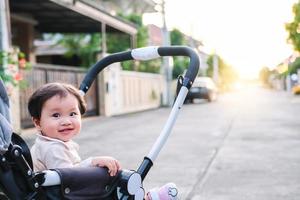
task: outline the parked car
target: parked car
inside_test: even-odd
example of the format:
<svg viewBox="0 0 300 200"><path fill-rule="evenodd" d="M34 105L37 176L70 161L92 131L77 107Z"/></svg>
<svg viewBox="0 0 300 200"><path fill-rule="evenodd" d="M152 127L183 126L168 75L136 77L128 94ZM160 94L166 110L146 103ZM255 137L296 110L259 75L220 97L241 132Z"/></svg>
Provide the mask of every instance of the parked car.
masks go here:
<svg viewBox="0 0 300 200"><path fill-rule="evenodd" d="M196 77L192 87L189 91L186 98L186 102L193 102L194 99L205 99L209 101L209 102L214 101L217 99L218 90L213 80L209 77Z"/></svg>

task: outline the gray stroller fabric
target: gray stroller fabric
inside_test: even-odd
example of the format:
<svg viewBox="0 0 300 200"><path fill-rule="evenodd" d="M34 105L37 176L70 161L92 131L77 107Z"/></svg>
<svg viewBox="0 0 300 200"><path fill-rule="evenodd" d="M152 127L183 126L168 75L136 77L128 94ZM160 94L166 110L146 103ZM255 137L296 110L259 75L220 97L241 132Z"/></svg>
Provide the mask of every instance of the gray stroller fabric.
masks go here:
<svg viewBox="0 0 300 200"><path fill-rule="evenodd" d="M0 154L2 155L7 151L9 146L11 142L11 137L13 132L12 128L10 124L2 114L0 114Z"/></svg>
<svg viewBox="0 0 300 200"><path fill-rule="evenodd" d="M118 176L111 177L108 173L107 168L99 167L89 167L85 168L81 167L75 167L71 168L67 168L56 169L54 170L60 175L61 181L61 190L64 198L60 199L69 200L114 200L113 196L115 195L113 192L115 188L111 188L112 184L118 180Z"/></svg>
<svg viewBox="0 0 300 200"><path fill-rule="evenodd" d="M4 84L2 80L0 78L0 112L10 123L10 119L9 104L9 100Z"/></svg>
<svg viewBox="0 0 300 200"><path fill-rule="evenodd" d="M0 78L0 154L4 154L7 150L9 145L10 145L11 141L12 131L13 133L12 128L9 121L10 121L9 103L9 99L3 82Z"/></svg>

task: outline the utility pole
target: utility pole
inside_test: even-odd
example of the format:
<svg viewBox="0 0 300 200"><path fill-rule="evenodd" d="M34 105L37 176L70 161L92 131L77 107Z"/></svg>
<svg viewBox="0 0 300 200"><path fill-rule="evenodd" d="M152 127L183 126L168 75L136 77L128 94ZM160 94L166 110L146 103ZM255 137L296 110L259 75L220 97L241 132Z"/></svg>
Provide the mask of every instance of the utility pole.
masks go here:
<svg viewBox="0 0 300 200"><path fill-rule="evenodd" d="M219 66L218 57L216 53L215 52L213 59L213 79L216 84L218 84L219 80Z"/></svg>
<svg viewBox="0 0 300 200"><path fill-rule="evenodd" d="M171 57L163 57L163 68L162 72L164 76L165 80L165 86L166 86L163 93L163 105L166 106L171 107L173 103L172 84L172 73L173 69ZM163 25L162 29L163 41L163 46L170 46L170 39L169 32L167 28L166 22L165 11L165 0L162 0L161 3L161 10Z"/></svg>

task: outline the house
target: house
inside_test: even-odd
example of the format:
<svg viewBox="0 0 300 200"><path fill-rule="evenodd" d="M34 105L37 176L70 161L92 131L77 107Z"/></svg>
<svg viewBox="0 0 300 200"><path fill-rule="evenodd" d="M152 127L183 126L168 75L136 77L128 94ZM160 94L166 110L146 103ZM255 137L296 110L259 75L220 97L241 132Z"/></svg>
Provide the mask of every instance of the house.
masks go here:
<svg viewBox="0 0 300 200"><path fill-rule="evenodd" d="M101 33L102 37L101 48L101 52L102 56L106 55L106 34L109 32L129 35L131 46L132 48L136 47L136 39L137 29L135 25L111 14L112 12L107 1L75 0L45 0L41 1L33 0L10 0L8 1L2 1L1 8L4 8L8 25L6 29L2 28L0 30L6 31L8 36L11 40L10 45L18 46L22 52L26 54L27 58L34 66L32 72L29 73L25 72L25 77L31 86L24 92L20 92L20 98L14 98L13 111L15 122L14 127L27 127L30 122L26 106L28 97L36 88L45 83L57 80L67 82L78 86L85 74L85 70L76 68L71 68L66 66L40 63L37 62L37 53L33 42L45 33ZM143 75L140 79L140 75L128 73L122 73L119 66L115 65L115 70L108 70L96 80L86 96L88 104L88 114L93 115L112 115L160 106L160 98L149 101L151 94L156 93L156 97L160 97L160 89L153 81L159 83L160 77ZM146 10L151 8L153 1L135 1L136 4L140 3ZM134 97L124 97L125 91L131 94L140 94L139 100L134 99ZM123 87L117 90L122 81L131 82L126 84L130 89ZM117 73L120 77L116 79L117 83L111 81L109 77L116 77ZM139 88L133 88L131 84L135 83L139 84ZM147 82L146 84L148 88L144 89L143 82ZM44 49L44 54L51 50ZM125 6L127 1L123 1L122 5ZM143 81L146 78L152 81ZM0 34L1 38L5 34ZM119 110L113 109L118 107ZM119 99L117 103L115 99ZM63 49L58 50L63 52Z"/></svg>
<svg viewBox="0 0 300 200"><path fill-rule="evenodd" d="M37 2L36 0L26 0L22 1L16 0L9 0L11 28L12 44L19 46L21 51L22 51L27 55L30 62L35 63L35 58L33 44L34 39L45 33L87 33L100 32L103 36L108 32L118 32L130 35L133 48L135 43L137 30L134 25L109 14L105 11L86 3L86 1L78 0L45 0ZM102 43L102 48L105 54L106 46L105 38Z"/></svg>

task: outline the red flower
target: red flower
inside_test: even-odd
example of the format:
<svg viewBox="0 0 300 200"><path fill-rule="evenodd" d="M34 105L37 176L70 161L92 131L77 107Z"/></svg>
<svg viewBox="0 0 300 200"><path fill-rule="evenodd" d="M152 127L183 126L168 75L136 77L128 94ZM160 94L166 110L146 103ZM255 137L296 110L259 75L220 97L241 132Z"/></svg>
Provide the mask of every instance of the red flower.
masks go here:
<svg viewBox="0 0 300 200"><path fill-rule="evenodd" d="M22 74L18 73L17 72L14 76L14 80L19 81L23 80L23 78Z"/></svg>

